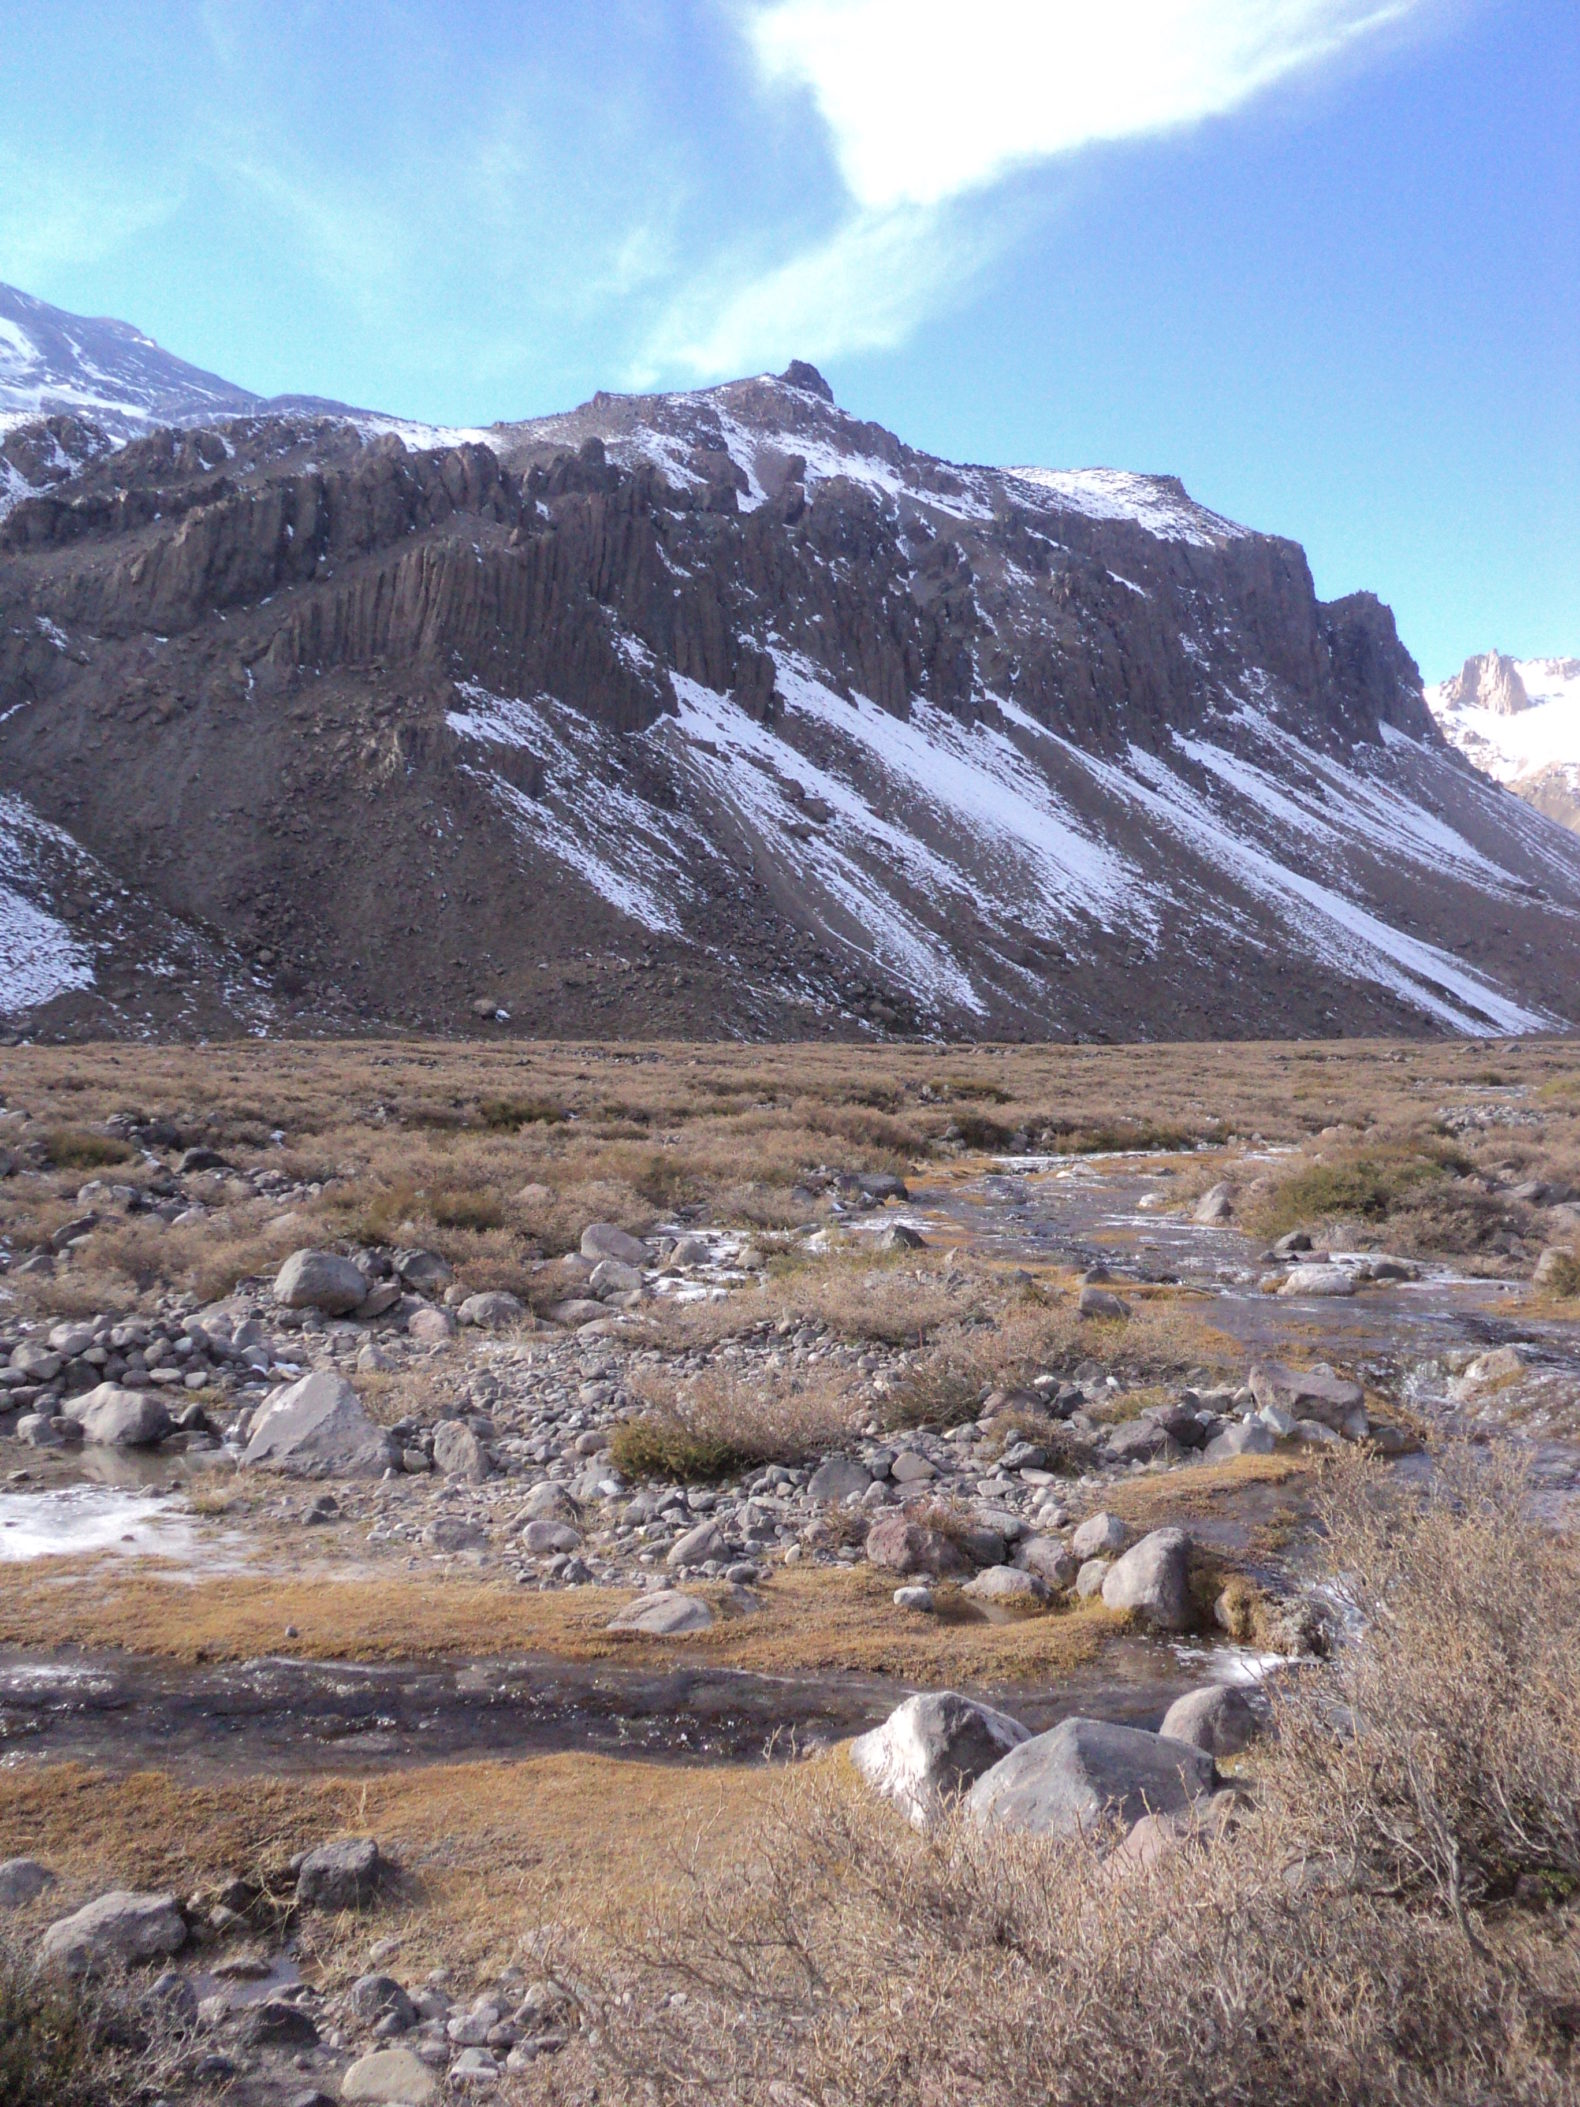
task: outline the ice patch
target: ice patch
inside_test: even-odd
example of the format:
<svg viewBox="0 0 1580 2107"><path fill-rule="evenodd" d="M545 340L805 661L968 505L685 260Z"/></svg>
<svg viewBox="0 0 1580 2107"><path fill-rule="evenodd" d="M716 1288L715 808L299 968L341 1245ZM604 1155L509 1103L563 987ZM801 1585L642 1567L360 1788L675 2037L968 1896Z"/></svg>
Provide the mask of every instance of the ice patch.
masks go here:
<svg viewBox="0 0 1580 2107"><path fill-rule="evenodd" d="M20 1563L45 1558L78 1556L103 1551L124 1555L187 1558L194 1548L195 1534L191 1521L157 1496L88 1485L75 1485L55 1490L24 1494L0 1493L0 1563Z"/></svg>

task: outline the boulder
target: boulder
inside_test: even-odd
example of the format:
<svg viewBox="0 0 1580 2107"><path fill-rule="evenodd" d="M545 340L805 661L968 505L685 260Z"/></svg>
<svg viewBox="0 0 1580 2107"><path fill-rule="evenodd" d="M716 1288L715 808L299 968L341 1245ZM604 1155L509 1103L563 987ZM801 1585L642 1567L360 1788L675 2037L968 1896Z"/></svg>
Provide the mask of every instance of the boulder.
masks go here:
<svg viewBox="0 0 1580 2107"><path fill-rule="evenodd" d="M613 1259L633 1268L643 1268L651 1263L651 1255L645 1244L616 1225L608 1223L595 1223L584 1229L580 1245L582 1256L595 1262L605 1259Z"/></svg>
<svg viewBox="0 0 1580 2107"><path fill-rule="evenodd" d="M434 1430L432 1451L434 1468L446 1477L466 1479L480 1483L489 1473L488 1459L481 1443L469 1427L459 1420L445 1420L438 1423Z"/></svg>
<svg viewBox="0 0 1580 2107"><path fill-rule="evenodd" d="M613 1294L638 1293L643 1289L644 1277L641 1268L615 1259L602 1259L595 1265L589 1280L589 1285L594 1295L600 1297Z"/></svg>
<svg viewBox="0 0 1580 2107"><path fill-rule="evenodd" d="M1104 1287L1088 1284L1081 1288L1078 1300L1078 1313L1082 1318L1105 1319L1126 1319L1131 1313L1130 1305L1119 1295Z"/></svg>
<svg viewBox="0 0 1580 2107"><path fill-rule="evenodd" d="M352 2011L359 2020L368 2025L392 2016L403 2030L415 2026L418 2016L410 1998L399 1982L387 1974L371 1973L356 1979L350 1990L349 2001Z"/></svg>
<svg viewBox="0 0 1580 2107"><path fill-rule="evenodd" d="M403 1290L397 1280L382 1280L375 1284L354 1313L358 1321L369 1322L388 1313L402 1301Z"/></svg>
<svg viewBox="0 0 1580 2107"><path fill-rule="evenodd" d="M335 1373L321 1369L276 1392L259 1410L242 1461L243 1465L263 1466L302 1476L377 1477L397 1459L393 1439L369 1419L350 1383Z"/></svg>
<svg viewBox="0 0 1580 2107"><path fill-rule="evenodd" d="M1283 1409L1293 1420L1314 1419L1353 1439L1363 1438L1366 1430L1364 1391L1360 1383L1337 1374L1324 1362L1302 1370L1274 1362L1254 1364L1247 1378L1259 1407Z"/></svg>
<svg viewBox="0 0 1580 2107"><path fill-rule="evenodd" d="M1072 1534L1069 1546L1070 1552L1078 1565L1089 1559L1116 1555L1124 1549L1129 1540L1129 1530L1121 1519L1105 1511L1100 1511L1085 1519Z"/></svg>
<svg viewBox="0 0 1580 2107"><path fill-rule="evenodd" d="M674 1636L709 1629L714 1621L709 1605L699 1598L678 1591L653 1590L637 1598L608 1623L607 1630L659 1636Z"/></svg>
<svg viewBox="0 0 1580 2107"><path fill-rule="evenodd" d="M1574 1251L1561 1246L1553 1245L1544 1248L1540 1254L1532 1277L1535 1286L1568 1296L1580 1288L1580 1259Z"/></svg>
<svg viewBox="0 0 1580 2107"><path fill-rule="evenodd" d="M498 1329L519 1325L528 1314L525 1306L515 1295L502 1291L484 1291L467 1297L460 1305L457 1313L461 1323L484 1329Z"/></svg>
<svg viewBox="0 0 1580 2107"><path fill-rule="evenodd" d="M364 2056L351 2064L340 2081L340 2099L349 2103L365 2103L365 2107L426 2107L439 2096L439 2078L411 2051L404 2048L386 2048Z"/></svg>
<svg viewBox="0 0 1580 2107"><path fill-rule="evenodd" d="M527 1520L553 1520L576 1524L580 1522L580 1508L562 1484L545 1478L532 1486L521 1503L520 1516Z"/></svg>
<svg viewBox="0 0 1580 2107"><path fill-rule="evenodd" d="M936 1579L970 1573L973 1567L960 1546L942 1532L902 1514L886 1514L872 1524L865 1537L865 1555L871 1565L902 1575L920 1574Z"/></svg>
<svg viewBox="0 0 1580 2107"><path fill-rule="evenodd" d="M938 1475L936 1467L925 1457L914 1451L901 1451L894 1457L889 1474L892 1482L901 1486L923 1484L934 1480Z"/></svg>
<svg viewBox="0 0 1580 2107"><path fill-rule="evenodd" d="M548 1313L553 1321L568 1328L578 1329L591 1322L607 1319L610 1313L606 1304L589 1297L571 1297L552 1306Z"/></svg>
<svg viewBox="0 0 1580 2107"><path fill-rule="evenodd" d="M865 1493L873 1482L871 1475L862 1465L844 1458L831 1457L825 1460L812 1475L807 1488L810 1497L821 1502L834 1503Z"/></svg>
<svg viewBox="0 0 1580 2107"><path fill-rule="evenodd" d="M450 1310L438 1305L429 1305L414 1310L407 1320L406 1329L409 1336L420 1343L441 1344L454 1337L457 1329L456 1318Z"/></svg>
<svg viewBox="0 0 1580 2107"><path fill-rule="evenodd" d="M526 1552L535 1556L548 1556L577 1551L581 1543L581 1533L569 1522L542 1519L529 1521L521 1531L519 1541Z"/></svg>
<svg viewBox="0 0 1580 2107"><path fill-rule="evenodd" d="M1131 1612L1153 1629L1175 1632L1189 1630L1195 1619L1188 1585L1191 1540L1183 1530L1171 1527L1152 1531L1113 1564L1102 1582L1102 1599L1110 1610Z"/></svg>
<svg viewBox="0 0 1580 2107"><path fill-rule="evenodd" d="M1070 1550L1055 1536L1037 1535L1023 1541L1016 1554L1018 1562L1039 1579L1051 1590L1068 1589L1075 1580L1077 1564Z"/></svg>
<svg viewBox="0 0 1580 2107"><path fill-rule="evenodd" d="M348 1838L322 1845L308 1852L298 1865L296 1899L300 1906L342 1911L363 1906L372 1899L388 1867L375 1840L369 1838Z"/></svg>
<svg viewBox="0 0 1580 2107"><path fill-rule="evenodd" d="M395 1271L404 1285L413 1292L430 1296L440 1294L454 1279L453 1269L440 1254L426 1249L398 1250L394 1258Z"/></svg>
<svg viewBox="0 0 1580 2107"><path fill-rule="evenodd" d="M717 1523L707 1518L681 1536L670 1548L666 1556L666 1565L672 1568L699 1565L722 1556L725 1548L725 1539Z"/></svg>
<svg viewBox="0 0 1580 2107"><path fill-rule="evenodd" d="M1220 1181L1199 1198L1193 1209L1192 1218L1199 1225L1214 1225L1226 1222L1233 1218L1232 1192L1229 1183Z"/></svg>
<svg viewBox="0 0 1580 2107"><path fill-rule="evenodd" d="M983 1825L1011 1828L1042 1836L1072 1837L1117 1819L1127 1830L1147 1813L1171 1814L1213 1791L1217 1781L1212 1756L1188 1745L1130 1727L1074 1716L1047 1733L1026 1740L977 1780L965 1802L967 1814Z"/></svg>
<svg viewBox="0 0 1580 2107"><path fill-rule="evenodd" d="M1075 1593L1079 1599L1084 1600L1100 1593L1113 1561L1105 1557L1094 1557L1084 1561L1078 1568L1075 1581Z"/></svg>
<svg viewBox="0 0 1580 2107"><path fill-rule="evenodd" d="M852 1742L849 1753L859 1772L880 1794L896 1802L916 1826L923 1826L1029 1736L1026 1729L1009 1716L951 1691L916 1695L903 1702L882 1724Z"/></svg>
<svg viewBox="0 0 1580 2107"><path fill-rule="evenodd" d="M68 1403L63 1410L78 1422L84 1442L96 1446L131 1448L155 1445L171 1431L171 1421L164 1403L155 1394L122 1388L106 1381Z"/></svg>
<svg viewBox="0 0 1580 2107"><path fill-rule="evenodd" d="M927 1247L927 1240L921 1233L903 1222L896 1222L887 1225L873 1236L873 1247L882 1251L894 1252L923 1249Z"/></svg>
<svg viewBox="0 0 1580 2107"><path fill-rule="evenodd" d="M314 1308L330 1315L346 1315L354 1311L368 1295L371 1282L353 1262L332 1252L306 1248L293 1253L281 1267L274 1284L274 1298L280 1305L292 1308Z"/></svg>
<svg viewBox="0 0 1580 2107"><path fill-rule="evenodd" d="M1261 1730L1258 1715L1242 1692L1229 1685L1213 1685L1187 1693L1172 1704L1162 1720L1160 1735L1187 1743L1215 1757L1237 1754L1249 1745Z"/></svg>
<svg viewBox="0 0 1580 2107"><path fill-rule="evenodd" d="M974 1600L999 1603L1007 1607L1034 1607L1047 1601L1048 1585L1033 1572L1012 1565L994 1565L983 1570L964 1586L961 1594Z"/></svg>
<svg viewBox="0 0 1580 2107"><path fill-rule="evenodd" d="M1286 1275L1278 1291L1280 1295L1325 1298L1353 1296L1357 1291L1355 1275L1350 1269L1329 1263L1295 1265Z"/></svg>
<svg viewBox="0 0 1580 2107"><path fill-rule="evenodd" d="M55 1883L56 1876L38 1860L26 1857L14 1857L0 1862L0 1909L15 1909L25 1907Z"/></svg>
<svg viewBox="0 0 1580 2107"><path fill-rule="evenodd" d="M1234 1422L1208 1442L1203 1452L1204 1460L1209 1463L1228 1462L1241 1455L1272 1454L1276 1449L1277 1439L1272 1428L1260 1419Z"/></svg>
<svg viewBox="0 0 1580 2107"><path fill-rule="evenodd" d="M1166 1428L1149 1416L1143 1415L1115 1427L1108 1435L1105 1446L1112 1462L1119 1464L1177 1461L1183 1454L1183 1449Z"/></svg>
<svg viewBox="0 0 1580 2107"><path fill-rule="evenodd" d="M187 1926L179 1908L171 1895L113 1891L100 1897L46 1929L40 1952L45 1963L77 1977L101 1967L122 1967L173 1954L186 1942Z"/></svg>

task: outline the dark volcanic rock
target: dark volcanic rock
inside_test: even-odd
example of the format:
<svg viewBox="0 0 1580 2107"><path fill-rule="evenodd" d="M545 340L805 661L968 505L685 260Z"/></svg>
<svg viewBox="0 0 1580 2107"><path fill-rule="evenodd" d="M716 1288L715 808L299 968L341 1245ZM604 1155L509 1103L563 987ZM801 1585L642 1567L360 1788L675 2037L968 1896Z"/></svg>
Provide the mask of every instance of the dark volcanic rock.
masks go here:
<svg viewBox="0 0 1580 2107"><path fill-rule="evenodd" d="M0 1001L46 1033L397 1022L449 1031L883 1033L937 1026L1022 1036L1505 1029L1578 1014L1568 930L1580 896L1580 844L1490 789L1441 743L1387 609L1366 593L1321 604L1298 546L1239 528L1193 503L1173 478L952 467L841 411L812 367L681 397L600 397L567 416L406 442L354 413L256 404L128 334L124 434L170 403L181 424L121 444L68 417L10 431L0 449L0 768L8 789L7 878L60 932Z"/></svg>

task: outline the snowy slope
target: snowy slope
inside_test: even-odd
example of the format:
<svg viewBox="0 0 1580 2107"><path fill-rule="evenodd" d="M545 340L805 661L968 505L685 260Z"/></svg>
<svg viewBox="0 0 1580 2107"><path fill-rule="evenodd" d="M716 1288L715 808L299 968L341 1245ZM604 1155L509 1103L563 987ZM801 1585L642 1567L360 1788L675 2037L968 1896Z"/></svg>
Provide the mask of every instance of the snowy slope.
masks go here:
<svg viewBox="0 0 1580 2107"><path fill-rule="evenodd" d="M1445 736L1482 772L1572 828L1580 830L1580 658L1543 658L1518 661L1490 652L1468 661L1460 674L1426 689L1427 703Z"/></svg>
<svg viewBox="0 0 1580 2107"><path fill-rule="evenodd" d="M76 416L125 437L158 424L186 424L218 416L245 414L261 399L170 354L133 326L116 320L79 318L10 287L0 285L0 429L53 413Z"/></svg>

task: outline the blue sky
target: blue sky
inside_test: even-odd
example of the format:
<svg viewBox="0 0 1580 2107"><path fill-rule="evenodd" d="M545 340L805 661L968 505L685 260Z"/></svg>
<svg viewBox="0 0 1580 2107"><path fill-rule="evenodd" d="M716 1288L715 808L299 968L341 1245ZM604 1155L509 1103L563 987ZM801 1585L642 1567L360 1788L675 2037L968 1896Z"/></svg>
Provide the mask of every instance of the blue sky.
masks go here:
<svg viewBox="0 0 1580 2107"><path fill-rule="evenodd" d="M558 0L50 0L0 0L0 278L73 310L126 316L182 355L262 391L305 390L438 421L481 422L567 406L601 387L679 386L813 357L847 406L957 459L1169 469L1216 509L1304 541L1325 596L1369 586L1391 602L1429 678L1491 644L1522 654L1580 651L1580 14L1575 0L1096 0Z"/></svg>

